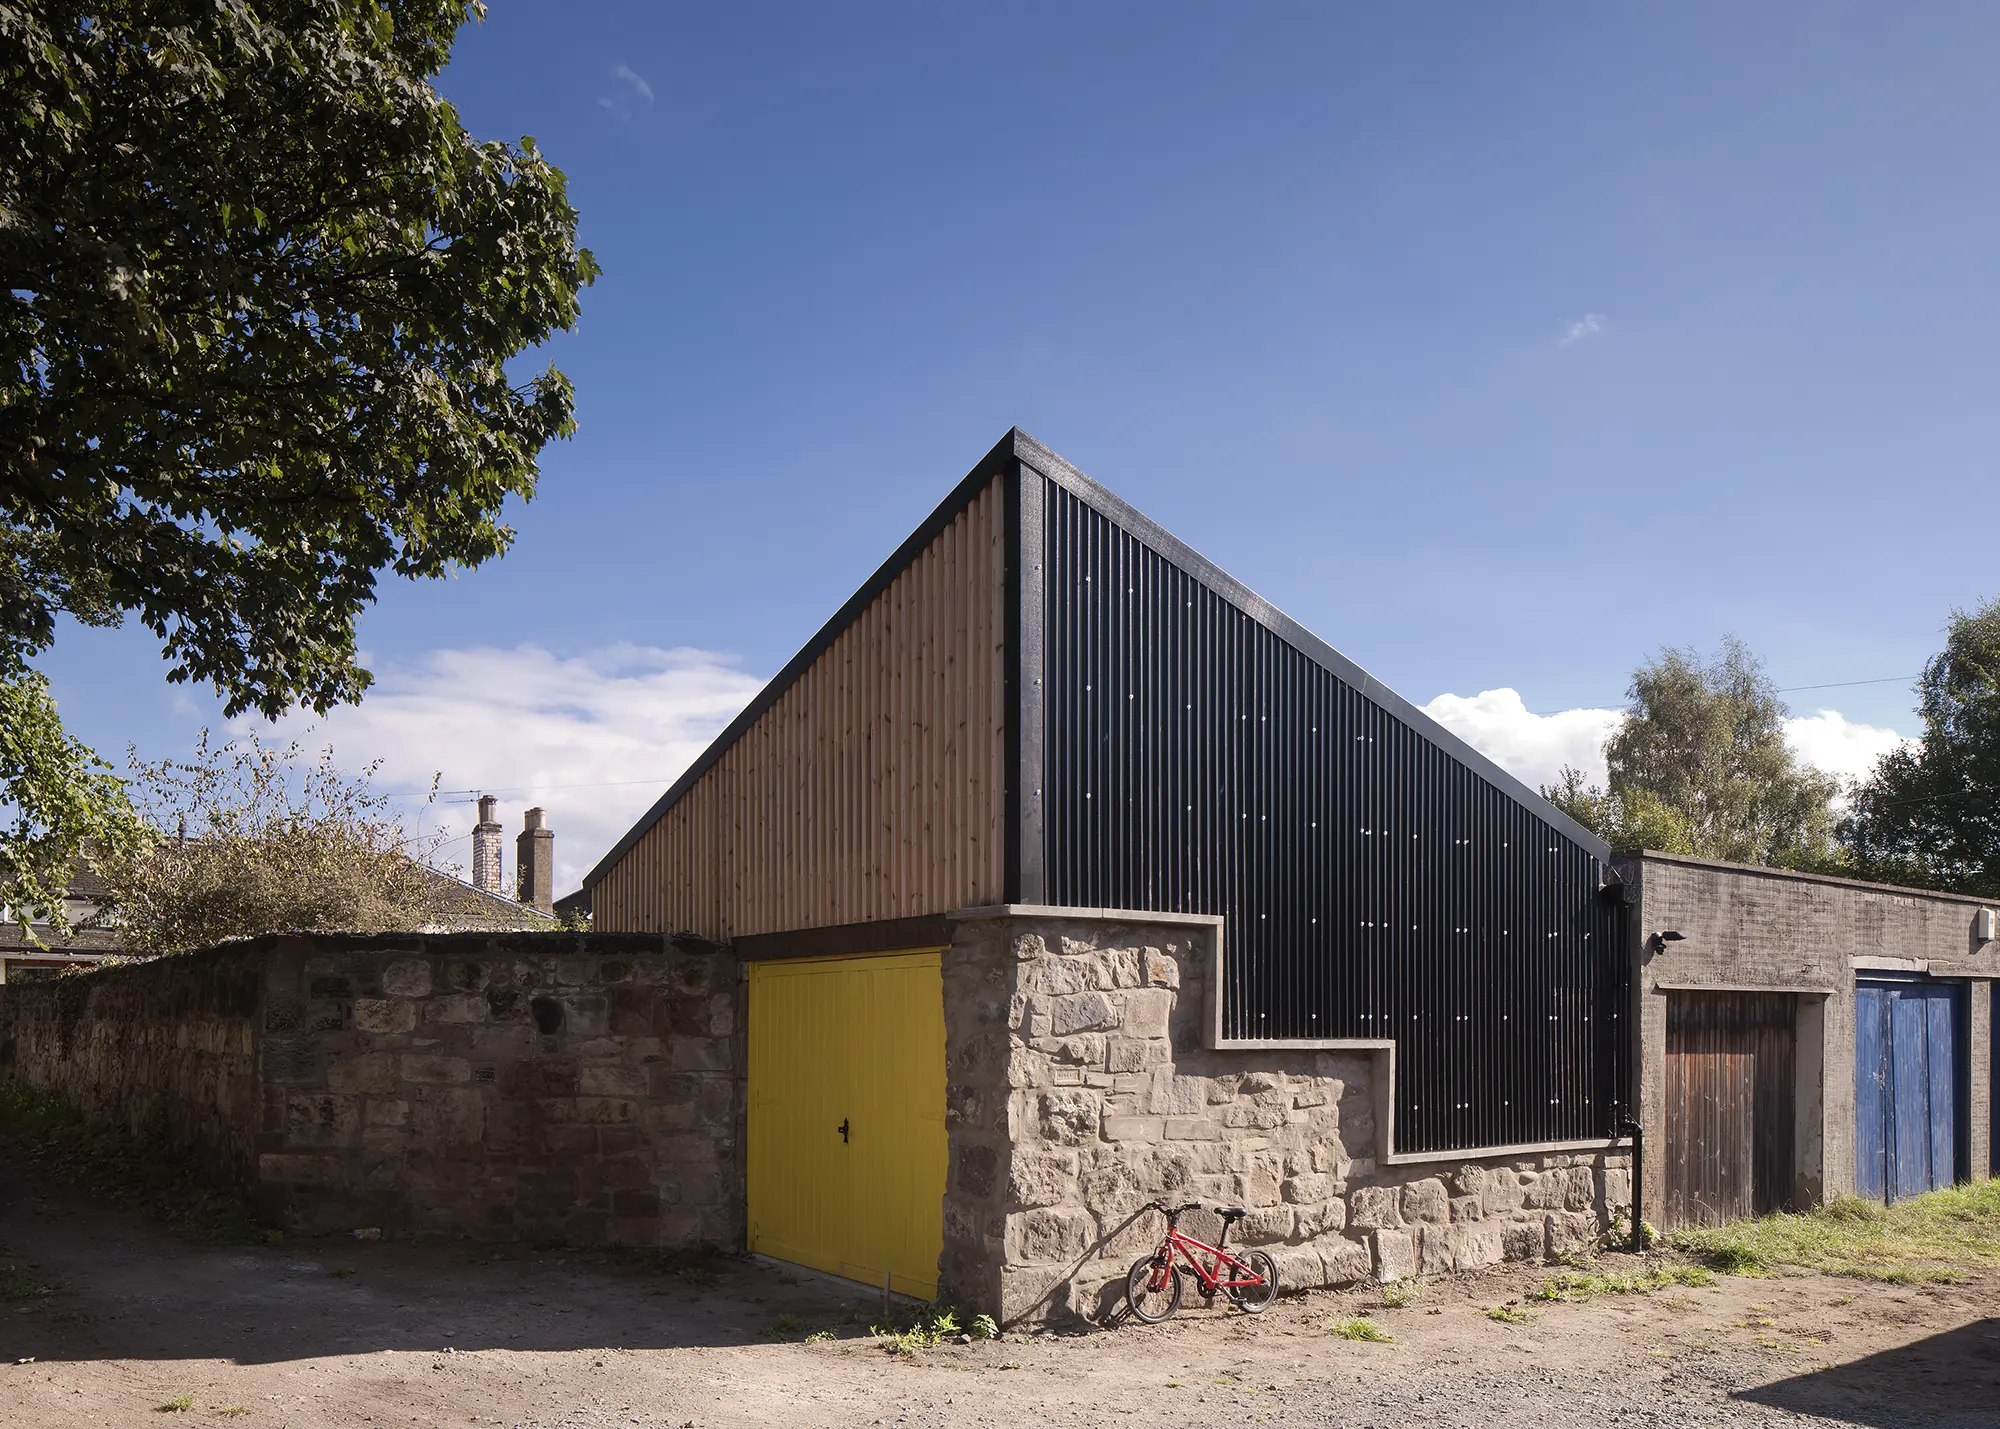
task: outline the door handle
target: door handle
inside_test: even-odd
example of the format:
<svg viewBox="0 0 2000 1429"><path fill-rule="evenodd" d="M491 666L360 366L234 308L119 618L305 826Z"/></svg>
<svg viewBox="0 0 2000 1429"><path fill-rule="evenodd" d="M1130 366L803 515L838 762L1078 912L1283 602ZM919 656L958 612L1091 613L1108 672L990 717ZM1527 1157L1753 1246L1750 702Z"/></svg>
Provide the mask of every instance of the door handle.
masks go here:
<svg viewBox="0 0 2000 1429"><path fill-rule="evenodd" d="M845 1118L838 1128L840 1134L844 1144L849 1142L850 1136L850 1121Z"/></svg>

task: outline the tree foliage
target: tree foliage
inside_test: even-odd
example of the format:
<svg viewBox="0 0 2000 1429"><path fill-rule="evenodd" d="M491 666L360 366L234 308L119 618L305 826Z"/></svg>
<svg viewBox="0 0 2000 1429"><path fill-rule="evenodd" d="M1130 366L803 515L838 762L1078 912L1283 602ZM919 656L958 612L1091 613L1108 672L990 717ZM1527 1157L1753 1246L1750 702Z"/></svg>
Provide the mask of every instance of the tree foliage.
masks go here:
<svg viewBox="0 0 2000 1429"><path fill-rule="evenodd" d="M1668 649L1633 672L1625 717L1606 741L1607 787L1590 786L1580 771L1566 767L1558 784L1542 789L1543 796L1617 847L1654 849L1732 861L1805 868L1829 868L1838 862L1832 801L1839 790L1838 781L1796 758L1784 739L1784 722L1789 713L1757 659L1739 642L1729 637L1716 657L1706 662L1691 650Z"/></svg>
<svg viewBox="0 0 2000 1429"><path fill-rule="evenodd" d="M598 271L577 237L563 177L533 145L475 141L432 85L477 0L0 0L0 687L10 758L0 796L21 815L0 865L1 898L17 907L47 894L45 874L115 817L115 791L62 735L46 686L29 670L66 615L101 625L131 614L162 641L171 680L212 682L231 716L355 700L370 681L356 658L355 623L383 571L416 579L482 563L507 549L506 502L534 494L539 450L574 427L571 384L555 369L518 381L509 364L577 319L579 291Z"/></svg>
<svg viewBox="0 0 2000 1429"><path fill-rule="evenodd" d="M406 931L452 922L454 881L426 867L437 848L415 838L370 784L374 765L351 779L335 765L331 747L311 759L297 742L272 747L252 738L211 746L205 732L191 761L131 762L128 789L149 830L144 839L98 864L108 891L108 919L127 951L148 955L178 952L272 931Z"/></svg>
<svg viewBox="0 0 2000 1429"><path fill-rule="evenodd" d="M1953 611L1944 649L1927 662L1917 687L1924 732L1921 742L1888 753L1855 791L1840 833L1861 875L1876 880L2000 898L2000 603L1999 599L1971 612Z"/></svg>
<svg viewBox="0 0 2000 1429"><path fill-rule="evenodd" d="M175 678L214 681L232 714L353 700L368 682L355 660L354 623L383 569L423 578L500 554L513 534L498 520L507 497L532 495L539 449L572 428L572 389L556 370L517 385L506 362L576 320L578 291L597 271L576 240L562 175L532 145L474 141L433 87L470 0L143 0L85 3L0 4L0 517L46 539L39 606L7 621L41 645L66 590L89 586L161 637Z"/></svg>

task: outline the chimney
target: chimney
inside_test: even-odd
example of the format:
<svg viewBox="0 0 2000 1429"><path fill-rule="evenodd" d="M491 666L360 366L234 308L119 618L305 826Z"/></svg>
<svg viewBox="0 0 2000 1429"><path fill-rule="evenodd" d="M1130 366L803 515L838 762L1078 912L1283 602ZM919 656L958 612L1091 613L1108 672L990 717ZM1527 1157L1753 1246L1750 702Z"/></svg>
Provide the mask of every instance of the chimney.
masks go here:
<svg viewBox="0 0 2000 1429"><path fill-rule="evenodd" d="M544 826L544 809L536 807L526 810L523 830L517 837L518 901L548 913L553 912L553 832Z"/></svg>
<svg viewBox="0 0 2000 1429"><path fill-rule="evenodd" d="M478 801L479 820L473 832L472 883L478 890L504 897L504 855L501 826L495 819L496 797L482 795Z"/></svg>

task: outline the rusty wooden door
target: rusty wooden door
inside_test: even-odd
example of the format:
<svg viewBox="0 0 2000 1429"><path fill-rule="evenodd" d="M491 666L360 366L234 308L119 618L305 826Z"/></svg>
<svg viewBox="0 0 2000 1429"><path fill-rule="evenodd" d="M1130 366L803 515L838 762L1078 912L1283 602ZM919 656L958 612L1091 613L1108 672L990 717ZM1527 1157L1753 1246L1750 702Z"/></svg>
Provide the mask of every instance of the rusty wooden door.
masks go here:
<svg viewBox="0 0 2000 1429"><path fill-rule="evenodd" d="M1665 1222L1667 1226L1712 1225L1786 1208L1793 1198L1794 1164L1795 999L1786 993L1670 992L1669 996L1665 1088L1667 1133Z"/></svg>

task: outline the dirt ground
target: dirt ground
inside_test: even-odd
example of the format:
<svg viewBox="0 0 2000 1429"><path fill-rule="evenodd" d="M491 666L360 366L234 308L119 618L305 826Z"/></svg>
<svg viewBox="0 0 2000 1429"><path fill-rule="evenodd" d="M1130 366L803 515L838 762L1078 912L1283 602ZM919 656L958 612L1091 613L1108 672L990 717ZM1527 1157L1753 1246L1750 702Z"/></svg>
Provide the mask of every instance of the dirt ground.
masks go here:
<svg viewBox="0 0 2000 1429"><path fill-rule="evenodd" d="M1526 1299L1544 1272L1518 1267L1430 1284L1411 1306L1390 1309L1369 1289L1286 1297L1260 1318L1190 1305L1169 1325L1018 1338L892 1356L865 1335L880 1303L832 1282L749 1261L721 1261L712 1285L608 1255L331 1239L255 1249L190 1247L143 1220L37 1184L0 1146L0 1244L33 1263L52 1293L0 1306L0 1426L134 1425L169 1422L288 1426L513 1426L517 1429L771 1425L927 1426L1114 1423L1393 1426L1812 1424L2000 1426L2000 1295L1991 1282L1941 1289L1884 1287L1815 1276L1720 1280L1716 1286L1546 1306ZM1365 1310L1393 1337L1390 1343L1349 1342L1325 1327ZM1495 1322L1484 1311L1515 1300L1535 1317L1522 1325ZM833 1340L799 1343L810 1329L834 1330Z"/></svg>

